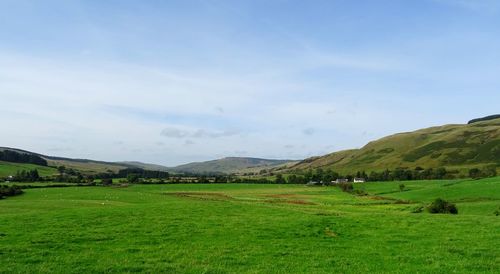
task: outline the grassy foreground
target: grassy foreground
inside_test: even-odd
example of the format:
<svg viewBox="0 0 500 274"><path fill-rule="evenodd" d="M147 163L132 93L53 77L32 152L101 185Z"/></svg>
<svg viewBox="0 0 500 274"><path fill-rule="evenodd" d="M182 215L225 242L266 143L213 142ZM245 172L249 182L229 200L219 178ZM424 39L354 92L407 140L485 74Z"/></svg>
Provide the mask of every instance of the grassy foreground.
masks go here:
<svg viewBox="0 0 500 274"><path fill-rule="evenodd" d="M476 181L444 181L404 182L407 190L399 192L399 182L356 185L373 195L363 197L353 196L332 187L307 187L300 185L139 185L123 188L98 187L29 189L25 194L0 201L0 273L30 272L61 273L128 272L247 273L377 273L386 272L409 273L498 273L500 268L500 216L493 215L500 205L500 177ZM412 213L413 209L437 197L442 197L458 204L459 215L432 215L428 213Z"/></svg>

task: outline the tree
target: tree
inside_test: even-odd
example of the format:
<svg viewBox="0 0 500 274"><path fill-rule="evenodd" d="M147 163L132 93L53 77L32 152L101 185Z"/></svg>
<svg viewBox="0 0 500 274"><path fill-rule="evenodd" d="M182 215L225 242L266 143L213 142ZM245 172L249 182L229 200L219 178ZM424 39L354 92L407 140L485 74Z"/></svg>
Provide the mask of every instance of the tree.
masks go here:
<svg viewBox="0 0 500 274"><path fill-rule="evenodd" d="M369 182L370 181L380 181L381 179L381 175L378 173L374 171L371 171L368 177Z"/></svg>
<svg viewBox="0 0 500 274"><path fill-rule="evenodd" d="M455 205L455 204L450 203L440 198L437 198L436 200L431 203L432 204L428 206L428 210L429 212L434 214L438 213L449 214L458 214L458 210Z"/></svg>
<svg viewBox="0 0 500 274"><path fill-rule="evenodd" d="M308 182L313 180L313 174L311 169L308 169L305 174L304 176L306 181Z"/></svg>
<svg viewBox="0 0 500 274"><path fill-rule="evenodd" d="M341 183L337 185L341 188L342 191L351 193L352 192L354 191L354 188L352 183Z"/></svg>
<svg viewBox="0 0 500 274"><path fill-rule="evenodd" d="M30 180L33 181L37 181L40 177L37 169L34 169L29 171L29 175L28 175Z"/></svg>
<svg viewBox="0 0 500 274"><path fill-rule="evenodd" d="M435 174L434 178L437 179L442 179L447 175L447 171L444 167L440 167L435 170Z"/></svg>
<svg viewBox="0 0 500 274"><path fill-rule="evenodd" d="M102 179L102 184L105 186L109 186L113 184L113 182L111 178L106 178Z"/></svg>
<svg viewBox="0 0 500 274"><path fill-rule="evenodd" d="M484 176L487 177L493 177L497 176L496 166L492 165L493 166L487 166L483 172Z"/></svg>
<svg viewBox="0 0 500 274"><path fill-rule="evenodd" d="M477 179L481 177L481 170L477 168L473 168L469 170L469 177L475 179Z"/></svg>
<svg viewBox="0 0 500 274"><path fill-rule="evenodd" d="M404 191L405 187L405 185L404 184L400 184L399 187L399 188L401 192Z"/></svg>
<svg viewBox="0 0 500 274"><path fill-rule="evenodd" d="M286 184L286 181L282 174L277 174L276 176L275 183L278 184Z"/></svg>
<svg viewBox="0 0 500 274"><path fill-rule="evenodd" d="M64 166L58 166L57 168L60 175L61 173L61 175L65 173L66 167Z"/></svg>
<svg viewBox="0 0 500 274"><path fill-rule="evenodd" d="M137 183L139 180L139 176L137 174L131 173L127 175L127 181L130 183Z"/></svg>

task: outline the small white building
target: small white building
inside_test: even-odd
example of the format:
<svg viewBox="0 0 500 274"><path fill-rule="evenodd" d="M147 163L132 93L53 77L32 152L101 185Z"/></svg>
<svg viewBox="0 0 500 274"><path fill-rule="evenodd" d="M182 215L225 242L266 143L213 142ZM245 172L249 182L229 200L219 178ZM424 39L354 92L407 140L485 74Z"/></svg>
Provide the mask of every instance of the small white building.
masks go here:
<svg viewBox="0 0 500 274"><path fill-rule="evenodd" d="M334 182L335 184L346 183L350 181L347 179L336 179Z"/></svg>
<svg viewBox="0 0 500 274"><path fill-rule="evenodd" d="M354 178L354 181L352 182L357 183L365 183L366 182L365 178Z"/></svg>

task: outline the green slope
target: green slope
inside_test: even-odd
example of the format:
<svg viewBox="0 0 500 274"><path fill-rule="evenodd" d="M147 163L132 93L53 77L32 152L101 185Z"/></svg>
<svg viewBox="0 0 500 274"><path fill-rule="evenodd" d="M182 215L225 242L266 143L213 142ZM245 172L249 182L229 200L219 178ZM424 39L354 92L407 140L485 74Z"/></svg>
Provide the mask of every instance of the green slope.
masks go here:
<svg viewBox="0 0 500 274"><path fill-rule="evenodd" d="M58 173L56 169L51 167L42 166L38 165L21 163L15 163L0 161L0 177L7 177L11 175L15 175L17 171L26 170L26 171L31 170L37 169L39 173L40 176L50 176Z"/></svg>
<svg viewBox="0 0 500 274"><path fill-rule="evenodd" d="M500 119L494 119L465 125L448 125L424 129L412 132L396 134L371 142L362 148L338 152L319 157L307 159L293 166L288 170L299 170L321 168L330 168L340 172L377 171L402 167L413 168L417 167L428 168L445 167L459 170L463 170L473 167L482 167L491 165L500 166Z"/></svg>

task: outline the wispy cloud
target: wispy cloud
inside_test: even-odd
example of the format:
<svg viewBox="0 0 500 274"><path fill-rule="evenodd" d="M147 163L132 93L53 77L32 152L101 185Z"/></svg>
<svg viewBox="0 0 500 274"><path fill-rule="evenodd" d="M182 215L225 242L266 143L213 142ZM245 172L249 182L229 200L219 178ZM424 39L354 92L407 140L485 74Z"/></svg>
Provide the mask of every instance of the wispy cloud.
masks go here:
<svg viewBox="0 0 500 274"><path fill-rule="evenodd" d="M499 17L490 15L498 10L500 2L492 0L431 0L391 3L391 8L367 0L361 10L357 1L326 1L320 5L307 1L272 3L268 1L221 1L216 4L188 5L181 1L167 1L144 5L133 1L121 4L120 13L96 1L60 2L31 2L29 11L19 0L0 3L1 32L0 51L0 121L4 130L0 136L0 144L47 153L53 148L73 148L56 152L62 156L111 160L140 160L171 165L240 154L258 157L301 158L331 150L358 147L373 139L387 134L450 122L457 123L498 110L499 65ZM55 7L67 16L49 18L46 10Z"/></svg>
<svg viewBox="0 0 500 274"><path fill-rule="evenodd" d="M218 131L202 129L189 130L185 129L173 128L166 128L161 131L161 136L172 138L180 138L178 139L191 138L200 139L209 138L216 139L214 138L228 137L240 134L240 132L236 130L230 130Z"/></svg>

